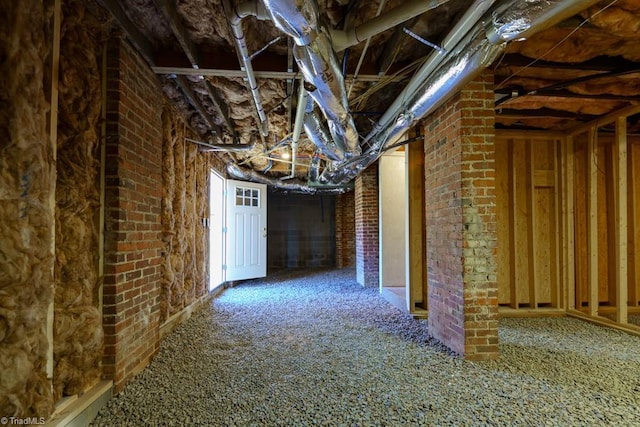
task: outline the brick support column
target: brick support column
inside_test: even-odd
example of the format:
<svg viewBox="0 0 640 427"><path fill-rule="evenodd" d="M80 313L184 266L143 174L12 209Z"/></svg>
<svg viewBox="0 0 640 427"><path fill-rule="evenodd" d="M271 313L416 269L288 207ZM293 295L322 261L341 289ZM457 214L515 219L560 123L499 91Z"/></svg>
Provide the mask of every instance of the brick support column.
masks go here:
<svg viewBox="0 0 640 427"><path fill-rule="evenodd" d="M427 248L429 333L453 350L469 359L477 360L498 358L498 305L496 275L496 259L495 167L493 74L487 72L474 81L425 121Z"/></svg>
<svg viewBox="0 0 640 427"><path fill-rule="evenodd" d="M116 392L120 391L126 382L147 365L159 348L161 256L162 246L161 233L162 143L162 92L154 74L126 42L120 39L109 41L108 60L106 189L104 295L103 317L105 338L105 352L103 360L103 375L114 381Z"/></svg>
<svg viewBox="0 0 640 427"><path fill-rule="evenodd" d="M351 267L355 266L355 206L354 191L338 195L335 197L335 223L336 245L336 267L340 268L347 267Z"/></svg>
<svg viewBox="0 0 640 427"><path fill-rule="evenodd" d="M355 224L356 246L356 268L357 282L366 287L379 287L379 241L378 237L379 231L378 186L378 167L375 163L361 173L355 180Z"/></svg>

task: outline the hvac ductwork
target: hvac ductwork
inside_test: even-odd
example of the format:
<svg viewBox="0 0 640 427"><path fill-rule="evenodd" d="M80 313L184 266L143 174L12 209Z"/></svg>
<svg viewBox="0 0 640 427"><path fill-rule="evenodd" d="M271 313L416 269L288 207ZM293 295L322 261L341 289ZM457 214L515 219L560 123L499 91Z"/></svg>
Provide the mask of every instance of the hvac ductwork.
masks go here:
<svg viewBox="0 0 640 427"><path fill-rule="evenodd" d="M360 151L358 134L352 117L349 110L344 81L338 61L327 29L319 24L319 16L316 1L305 1L299 6L293 1L264 0L264 4L277 28L292 38L295 43L293 53L299 68L308 84L307 89L309 95L315 102L326 119L330 135L337 152L338 157L346 158L359 155ZM310 123L309 130L320 129L317 123Z"/></svg>
<svg viewBox="0 0 640 427"><path fill-rule="evenodd" d="M307 194L311 195L316 194L341 194L350 190L347 186L332 187L312 187L299 180L282 181L278 179L269 177L252 169L244 168L232 162L226 164L227 171L231 176L237 179L265 184L284 191Z"/></svg>
<svg viewBox="0 0 640 427"><path fill-rule="evenodd" d="M494 61L497 56L504 50L507 41L520 39L531 35L579 12L595 4L597 0L514 0L501 3L483 16L470 30L454 50L447 53L445 61L431 74L418 73L408 85L412 92L405 90L365 139L365 143L370 147L362 156L333 165L332 169L327 169L319 176L319 182L330 185L338 185L349 181L380 157L384 148L397 142L405 132L420 120L433 112Z"/></svg>
<svg viewBox="0 0 640 427"><path fill-rule="evenodd" d="M493 0L477 0L443 42L444 52L435 53L419 70L369 134L362 145L369 148L361 155L358 137L348 106L345 85L328 30L319 24L317 5L312 1L278 0L262 0L274 24L295 41L294 55L308 85L309 94L318 106L328 123L322 121L319 112L308 108L304 123L307 135L328 159L323 172L319 173L319 161L312 163L309 179L327 187L329 191L337 191L329 187L344 185L379 158L385 148L396 143L404 133L420 120L433 112L494 61L504 49L507 42L528 37L594 5L600 0L501 0L496 7ZM311 194L318 191L316 187L290 182L286 183L230 164L229 173L239 178L253 180L289 190ZM425 1L422 6L436 7L446 1ZM367 36L383 30L389 27L375 30L367 29ZM338 41L338 47L343 48L346 41ZM396 22L385 17L381 22ZM412 7L421 2L411 1ZM357 33L355 41L361 36Z"/></svg>

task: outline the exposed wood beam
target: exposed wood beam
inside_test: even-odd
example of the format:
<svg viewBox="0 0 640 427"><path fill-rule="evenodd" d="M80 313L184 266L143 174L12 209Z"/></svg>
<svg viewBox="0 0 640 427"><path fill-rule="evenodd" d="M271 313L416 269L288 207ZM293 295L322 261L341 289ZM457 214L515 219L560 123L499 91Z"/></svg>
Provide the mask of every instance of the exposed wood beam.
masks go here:
<svg viewBox="0 0 640 427"><path fill-rule="evenodd" d="M219 126L214 123L210 116L205 109L200 101L196 96L187 80L184 76L177 76L176 81L178 85L184 94L188 101L204 119L209 127L219 136L221 134L221 130Z"/></svg>
<svg viewBox="0 0 640 427"><path fill-rule="evenodd" d="M634 95L593 94L583 94L572 92L568 90L531 90L502 88L495 91L496 93L508 95L495 103L499 105L510 100L515 98L529 95L543 97L551 97L579 99L610 100L633 101L640 101L640 96Z"/></svg>
<svg viewBox="0 0 640 427"><path fill-rule="evenodd" d="M143 57L151 66L155 65L153 52L154 50L148 39L139 31L137 26L131 21L122 8L117 0L98 0L111 14L125 33L127 37Z"/></svg>
<svg viewBox="0 0 640 427"><path fill-rule="evenodd" d="M634 103L631 105L623 108L596 119L594 121L584 124L579 125L569 130L568 135L573 136L589 131L592 128L599 128L616 121L620 117L626 117L640 113L640 103Z"/></svg>
<svg viewBox="0 0 640 427"><path fill-rule="evenodd" d="M196 47L192 42L178 14L175 2L175 0L154 0L172 29L174 35L194 68L199 68L199 53Z"/></svg>
<svg viewBox="0 0 640 427"><path fill-rule="evenodd" d="M564 132L556 131L534 130L522 130L500 129L495 129L495 136L498 138L525 138L534 140L537 139L541 139L545 140L552 139L563 139L565 136Z"/></svg>
<svg viewBox="0 0 640 427"><path fill-rule="evenodd" d="M595 120L597 116L581 114L568 111L545 108L526 110L498 108L496 114L499 116L514 118L538 118L542 117L551 118L569 118L584 121Z"/></svg>
<svg viewBox="0 0 640 427"><path fill-rule="evenodd" d="M187 75L196 76L226 77L233 78L238 77L242 78L246 76L246 72L240 70L218 69L195 69L183 67L164 67L156 66L151 69L157 74L169 74L187 76ZM302 75L298 72L278 71L255 71L256 78L265 78L285 80L288 79L302 79ZM375 82L380 80L380 75L363 74L359 74L356 80L361 81ZM411 76L399 76L395 77L386 77L387 81L400 82L409 78ZM346 79L352 78L353 74L347 74Z"/></svg>
<svg viewBox="0 0 640 427"><path fill-rule="evenodd" d="M154 65L153 69L157 74L203 75L227 77L246 77L246 73L241 71L237 56L233 51L229 50L217 49L219 50L200 50L199 70L194 70L191 63L184 52L168 51L157 52L154 58ZM252 66L257 78L268 78L289 79L298 77L301 73L293 71L287 55L280 55L269 52L265 52L252 59ZM381 80L378 74L378 68L375 64L363 63L358 76L358 80L373 81ZM388 75L410 66L409 62L403 61L394 63L388 71ZM351 77L354 70L347 69L347 78ZM400 77L396 80L401 80L408 77Z"/></svg>
<svg viewBox="0 0 640 427"><path fill-rule="evenodd" d="M614 158L614 183L615 219L614 223L615 231L615 266L616 302L617 306L616 319L618 323L627 323L628 319L628 208L628 192L627 185L628 181L627 164L627 117L618 117L616 124L616 143L613 150Z"/></svg>
<svg viewBox="0 0 640 427"><path fill-rule="evenodd" d="M592 126L589 130L587 149L587 198L588 220L587 224L588 266L587 280L588 296L588 305L589 315L594 316L598 315L599 302L598 275L599 270L598 211L598 151L597 128Z"/></svg>
<svg viewBox="0 0 640 427"><path fill-rule="evenodd" d="M637 63L625 59L619 56L613 57L603 56L599 56L583 62L578 63L562 62L554 62L541 60L537 60L517 54L509 54L504 57L500 63L499 67L518 66L516 67L538 68L563 69L608 72L623 69L637 68Z"/></svg>
<svg viewBox="0 0 640 427"><path fill-rule="evenodd" d="M235 140L237 136L235 128L235 124L229 115L227 106L220 96L218 91L209 81L205 79L204 83L208 94L214 106L224 121L226 126Z"/></svg>

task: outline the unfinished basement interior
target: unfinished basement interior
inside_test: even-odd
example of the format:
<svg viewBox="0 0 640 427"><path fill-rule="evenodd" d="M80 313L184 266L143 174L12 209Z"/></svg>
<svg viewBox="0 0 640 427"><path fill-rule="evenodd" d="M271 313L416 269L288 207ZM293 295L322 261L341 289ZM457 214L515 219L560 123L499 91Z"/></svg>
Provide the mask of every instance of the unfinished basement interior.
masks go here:
<svg viewBox="0 0 640 427"><path fill-rule="evenodd" d="M0 247L0 415L3 424L98 425L396 425L640 425L640 0L6 0L0 0ZM168 379L175 378L199 390L184 392Z"/></svg>

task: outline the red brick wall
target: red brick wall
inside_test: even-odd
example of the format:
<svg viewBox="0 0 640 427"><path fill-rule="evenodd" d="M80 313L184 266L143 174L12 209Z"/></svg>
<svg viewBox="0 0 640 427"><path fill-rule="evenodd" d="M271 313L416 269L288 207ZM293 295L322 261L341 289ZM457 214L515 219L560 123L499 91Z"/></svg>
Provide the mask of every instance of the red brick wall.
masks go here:
<svg viewBox="0 0 640 427"><path fill-rule="evenodd" d="M345 267L351 267L355 266L356 255L355 254L355 206L354 191L335 196L335 216L336 252L336 267L340 268Z"/></svg>
<svg viewBox="0 0 640 427"><path fill-rule="evenodd" d="M160 239L161 219L162 92L155 75L125 41L114 39L109 42L107 88L107 130L104 297L103 316L105 339L105 353L103 361L104 377L113 379L117 393L132 376L149 363L159 347L161 257L162 243Z"/></svg>
<svg viewBox="0 0 640 427"><path fill-rule="evenodd" d="M379 287L379 233L378 186L378 169L377 163L364 170L355 180L355 224L356 246L356 268L357 282L363 286L372 287Z"/></svg>
<svg viewBox="0 0 640 427"><path fill-rule="evenodd" d="M429 329L431 334L453 350L471 359L492 359L498 356L497 318L498 312L496 269L495 167L493 74L487 72L474 81L425 121L427 245Z"/></svg>

